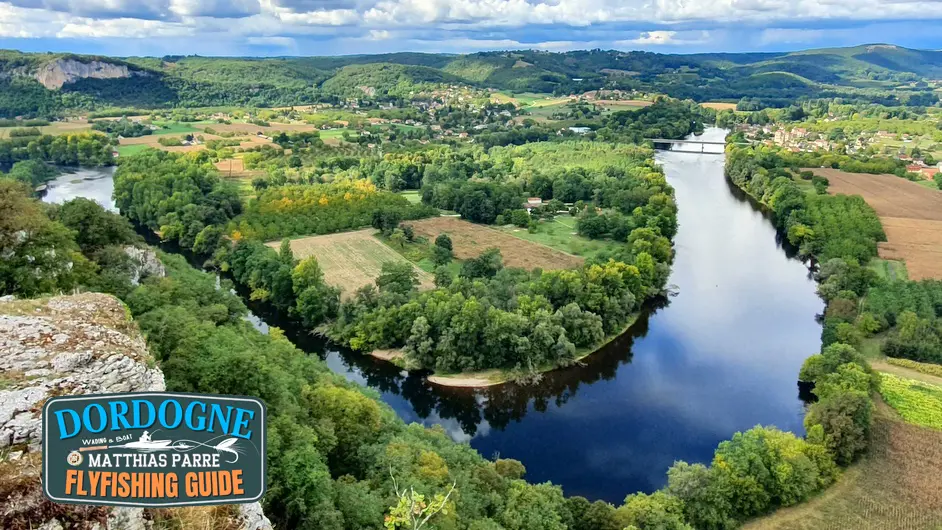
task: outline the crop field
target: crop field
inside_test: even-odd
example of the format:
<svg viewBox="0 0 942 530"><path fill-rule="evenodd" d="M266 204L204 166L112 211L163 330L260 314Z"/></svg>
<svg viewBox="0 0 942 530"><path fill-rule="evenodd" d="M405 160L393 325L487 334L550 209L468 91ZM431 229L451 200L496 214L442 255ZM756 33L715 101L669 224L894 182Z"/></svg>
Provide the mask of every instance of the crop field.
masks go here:
<svg viewBox="0 0 942 530"><path fill-rule="evenodd" d="M882 373L881 378L880 392L886 402L892 407L907 421L914 424L942 430L942 387L936 386L926 382L903 378L890 374Z"/></svg>
<svg viewBox="0 0 942 530"><path fill-rule="evenodd" d="M455 257L459 259L475 258L488 248L497 247L501 252L505 266L523 268L529 270L537 267L548 270L577 268L583 264L584 259L534 242L521 239L493 228L475 224L453 217L437 217L413 222L416 233L433 241L438 235L445 233L452 239Z"/></svg>
<svg viewBox="0 0 942 530"><path fill-rule="evenodd" d="M710 108L718 111L725 110L736 110L737 105L736 103L718 102L705 102L700 105L705 108Z"/></svg>
<svg viewBox="0 0 942 530"><path fill-rule="evenodd" d="M270 122L272 126L261 126L249 123L237 123L225 124L213 123L205 125L219 132L230 132L238 134L253 135L260 132L267 136L271 136L273 133L283 131L287 133L294 132L311 131L318 130L314 125L298 123L289 124L283 123Z"/></svg>
<svg viewBox="0 0 942 530"><path fill-rule="evenodd" d="M42 134L51 135L57 135L75 133L87 132L91 131L91 125L84 120L55 122L47 126L43 126L37 127ZM0 127L0 139L6 138L11 130L19 127Z"/></svg>
<svg viewBox="0 0 942 530"><path fill-rule="evenodd" d="M829 192L861 195L879 216L888 240L879 244L879 256L884 259L905 261L909 279L916 280L929 278L942 279L942 192L928 189L916 183L891 175L877 175L850 173L832 169L812 169L816 174L828 178L830 182Z"/></svg>
<svg viewBox="0 0 942 530"><path fill-rule="evenodd" d="M885 404L878 399L870 451L862 460L845 471L837 484L831 486L820 495L799 505L781 510L743 526L747 530L936 530L942 526L942 447L942 431L905 423Z"/></svg>
<svg viewBox="0 0 942 530"><path fill-rule="evenodd" d="M382 264L388 262L408 262L406 259L374 237L374 229L367 229L358 231L299 238L291 240L291 247L295 257L301 259L314 255L324 273L325 280L328 284L341 288L343 297L351 297L359 287L373 283L380 273ZM422 289L435 287L432 275L415 267ZM276 250L280 245L280 241L273 241L266 244Z"/></svg>
<svg viewBox="0 0 942 530"><path fill-rule="evenodd" d="M644 100L596 100L591 102L602 108L613 110L630 110L637 109L653 105L653 102Z"/></svg>

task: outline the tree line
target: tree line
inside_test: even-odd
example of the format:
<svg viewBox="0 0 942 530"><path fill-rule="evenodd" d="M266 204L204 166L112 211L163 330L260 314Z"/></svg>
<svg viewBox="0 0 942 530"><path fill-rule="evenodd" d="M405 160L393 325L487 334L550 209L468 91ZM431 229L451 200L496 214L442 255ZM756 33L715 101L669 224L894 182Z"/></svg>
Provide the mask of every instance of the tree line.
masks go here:
<svg viewBox="0 0 942 530"><path fill-rule="evenodd" d="M113 143L107 136L95 133L77 133L75 134L30 136L0 139L0 164L6 165L25 160L41 161L64 166L106 166L114 164Z"/></svg>

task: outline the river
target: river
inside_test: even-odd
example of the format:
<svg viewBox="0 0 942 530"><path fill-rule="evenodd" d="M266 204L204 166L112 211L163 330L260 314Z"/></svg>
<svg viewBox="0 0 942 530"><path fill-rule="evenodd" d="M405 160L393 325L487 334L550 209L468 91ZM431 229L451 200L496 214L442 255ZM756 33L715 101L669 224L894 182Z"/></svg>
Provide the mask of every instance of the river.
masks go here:
<svg viewBox="0 0 942 530"><path fill-rule="evenodd" d="M819 348L821 328L815 317L824 308L806 267L783 248L769 219L723 178L723 155L661 152L657 156L676 192L680 228L675 240L676 257L670 281L678 294L643 316L632 330L576 367L550 372L538 386L505 385L479 391L433 387L419 374L407 374L389 364L328 346L253 305L252 323L265 332L268 323L280 326L301 349L324 358L332 370L374 389L405 421L439 425L455 440L467 442L486 457L516 458L525 464L530 482L551 481L562 486L567 494L620 503L627 493L655 490L666 483L665 471L677 460L708 463L718 442L760 423L803 434L803 403L799 397L797 374L804 359ZM725 131L708 129L701 139L721 142ZM64 200L54 186L44 200ZM92 180L102 187L87 192L102 194L109 183ZM678 150L699 150L699 145L678 145Z"/></svg>

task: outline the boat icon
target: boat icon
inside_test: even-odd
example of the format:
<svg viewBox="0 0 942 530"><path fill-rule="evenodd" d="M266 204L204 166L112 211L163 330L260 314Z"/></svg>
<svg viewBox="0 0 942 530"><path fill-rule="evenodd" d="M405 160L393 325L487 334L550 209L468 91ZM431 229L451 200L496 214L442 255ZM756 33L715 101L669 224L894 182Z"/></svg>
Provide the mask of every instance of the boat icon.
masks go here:
<svg viewBox="0 0 942 530"><path fill-rule="evenodd" d="M148 431L144 431L137 441L127 443L122 445L121 447L147 451L148 450L165 450L170 448L171 440L153 440Z"/></svg>

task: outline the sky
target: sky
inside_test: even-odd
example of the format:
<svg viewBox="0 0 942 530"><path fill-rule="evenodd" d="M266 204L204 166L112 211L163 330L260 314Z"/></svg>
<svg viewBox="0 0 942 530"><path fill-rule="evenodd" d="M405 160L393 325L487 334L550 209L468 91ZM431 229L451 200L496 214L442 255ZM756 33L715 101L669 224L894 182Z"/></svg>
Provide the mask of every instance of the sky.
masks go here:
<svg viewBox="0 0 942 530"><path fill-rule="evenodd" d="M779 51L885 42L920 49L942 49L942 33L936 31L942 18L942 0L420 0L0 0L0 48L28 51L65 51L118 56L165 55L243 56L334 55L412 51L454 53L514 49L558 51L589 49L645 50L668 53Z"/></svg>

